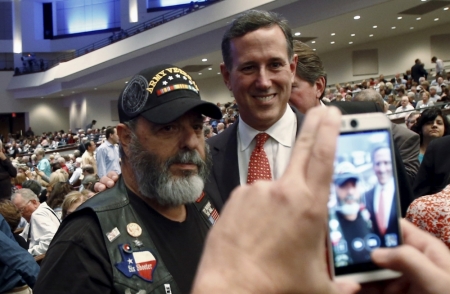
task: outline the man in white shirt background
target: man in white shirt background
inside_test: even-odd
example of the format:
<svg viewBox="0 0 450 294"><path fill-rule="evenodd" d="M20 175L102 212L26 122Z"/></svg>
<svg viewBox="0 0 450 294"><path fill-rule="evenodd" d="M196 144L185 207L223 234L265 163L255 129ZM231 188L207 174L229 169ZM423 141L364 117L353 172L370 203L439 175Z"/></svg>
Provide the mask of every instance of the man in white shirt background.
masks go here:
<svg viewBox="0 0 450 294"><path fill-rule="evenodd" d="M29 245L28 252L34 256L45 254L52 239L58 229L60 224L60 220L52 209L44 202L40 204L39 200L35 193L29 189L24 188L18 190L12 195L11 199L14 204L28 223L21 234L22 237L26 240Z"/></svg>
<svg viewBox="0 0 450 294"><path fill-rule="evenodd" d="M444 73L444 64L442 60L437 58L435 55L433 58L432 56L431 62L436 64L436 68L435 69L437 74L443 75Z"/></svg>
<svg viewBox="0 0 450 294"><path fill-rule="evenodd" d="M108 127L105 133L106 141L100 145L97 149L96 156L97 168L99 177L106 176L107 172L114 171L120 174L121 172L119 153L117 144L119 143L119 138L115 127Z"/></svg>
<svg viewBox="0 0 450 294"><path fill-rule="evenodd" d="M401 106L396 109L395 113L397 113L396 116L396 118L400 118L405 117L409 112L407 111L411 111L415 109L414 108L409 102L409 100L408 96L403 96L401 99L400 104L401 102Z"/></svg>

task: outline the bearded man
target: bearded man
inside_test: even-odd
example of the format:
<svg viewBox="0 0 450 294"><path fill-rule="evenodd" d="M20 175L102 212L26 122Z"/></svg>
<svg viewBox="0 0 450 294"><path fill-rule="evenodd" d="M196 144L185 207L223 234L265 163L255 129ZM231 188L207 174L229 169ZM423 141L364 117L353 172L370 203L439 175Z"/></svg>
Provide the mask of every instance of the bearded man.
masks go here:
<svg viewBox="0 0 450 294"><path fill-rule="evenodd" d="M118 105L120 122L117 126L122 162L122 173L115 187L99 194L85 203L67 218L54 238L42 265L34 293L189 293L200 258L207 232L218 218L218 214L208 197L202 192L211 164L203 133L203 115L217 119L221 119L221 112L215 105L201 100L195 81L184 71L171 65L161 65L139 72L127 85L120 96Z"/></svg>

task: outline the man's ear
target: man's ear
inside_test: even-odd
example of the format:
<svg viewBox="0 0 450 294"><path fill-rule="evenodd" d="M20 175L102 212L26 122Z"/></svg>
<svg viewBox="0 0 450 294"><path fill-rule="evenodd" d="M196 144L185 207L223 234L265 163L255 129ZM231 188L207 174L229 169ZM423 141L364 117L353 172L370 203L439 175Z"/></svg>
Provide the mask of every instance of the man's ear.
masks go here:
<svg viewBox="0 0 450 294"><path fill-rule="evenodd" d="M120 144L125 154L129 153L128 152L128 147L130 143L131 139L131 131L128 126L124 125L126 124L119 123L116 128L119 139Z"/></svg>
<svg viewBox="0 0 450 294"><path fill-rule="evenodd" d="M220 69L223 79L223 80L225 84L229 90L230 91L232 91L232 89L230 81L230 74L227 68L224 63L223 61L220 65Z"/></svg>
<svg viewBox="0 0 450 294"><path fill-rule="evenodd" d="M292 76L291 82L293 83L295 79L297 65L298 61L298 57L297 54L294 54L291 61L289 65Z"/></svg>
<svg viewBox="0 0 450 294"><path fill-rule="evenodd" d="M325 90L326 85L325 84L325 77L322 76L318 78L315 83L316 89L316 98L320 98Z"/></svg>

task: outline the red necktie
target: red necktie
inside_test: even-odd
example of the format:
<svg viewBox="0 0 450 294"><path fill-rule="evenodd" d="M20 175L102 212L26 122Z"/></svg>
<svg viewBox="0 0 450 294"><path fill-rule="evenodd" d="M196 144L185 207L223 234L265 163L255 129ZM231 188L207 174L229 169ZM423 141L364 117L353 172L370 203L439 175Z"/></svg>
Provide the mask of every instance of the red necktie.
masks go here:
<svg viewBox="0 0 450 294"><path fill-rule="evenodd" d="M266 180L270 180L272 179L270 167L268 159L263 147L265 143L269 137L269 135L265 133L261 133L256 136L256 145L251 155L248 170L247 180L247 184L250 184L257 180L263 179Z"/></svg>
<svg viewBox="0 0 450 294"><path fill-rule="evenodd" d="M384 188L382 188L379 195L379 200L377 218L377 223L381 234L384 235L386 231L385 220L384 201Z"/></svg>

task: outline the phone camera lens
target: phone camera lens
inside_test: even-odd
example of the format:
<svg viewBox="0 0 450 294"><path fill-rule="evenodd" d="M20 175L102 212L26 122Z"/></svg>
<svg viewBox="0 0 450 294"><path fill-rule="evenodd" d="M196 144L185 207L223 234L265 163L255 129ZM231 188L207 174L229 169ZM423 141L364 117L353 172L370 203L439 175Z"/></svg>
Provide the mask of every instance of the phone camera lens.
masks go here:
<svg viewBox="0 0 450 294"><path fill-rule="evenodd" d="M351 127L355 128L359 125L358 124L357 120L353 119L350 123Z"/></svg>

